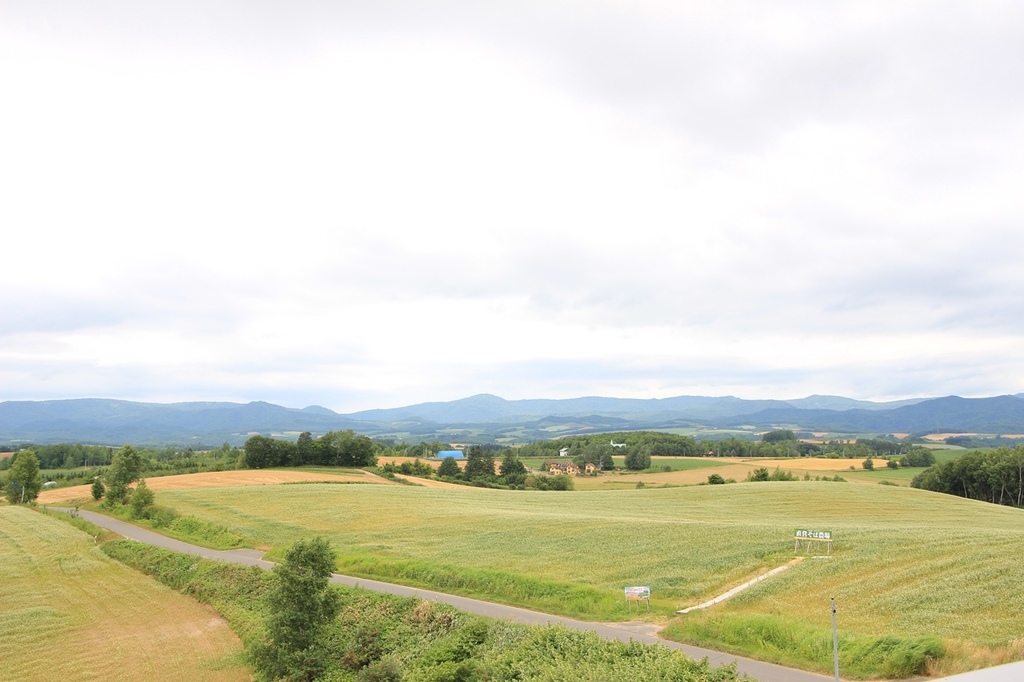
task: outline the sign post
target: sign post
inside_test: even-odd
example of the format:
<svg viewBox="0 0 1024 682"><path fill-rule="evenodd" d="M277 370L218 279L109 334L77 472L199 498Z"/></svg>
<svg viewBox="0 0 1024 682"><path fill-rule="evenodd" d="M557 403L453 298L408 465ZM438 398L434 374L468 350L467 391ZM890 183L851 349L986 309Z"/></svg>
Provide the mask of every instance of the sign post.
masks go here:
<svg viewBox="0 0 1024 682"><path fill-rule="evenodd" d="M833 636L833 651L834 663L835 681L840 682L839 673L838 643L837 632L836 609L834 597L830 597L831 603L832 624Z"/></svg>
<svg viewBox="0 0 1024 682"><path fill-rule="evenodd" d="M649 613L650 607L650 586L629 586L624 588L625 597L627 604L627 609L631 611L631 606L632 602L637 602L639 611L639 601L647 601L647 610Z"/></svg>
<svg viewBox="0 0 1024 682"><path fill-rule="evenodd" d="M795 531L795 539L794 552L798 552L802 544L806 544L806 551L810 552L815 543L825 544L826 554L831 554L833 546L832 532L827 530L811 530L799 529Z"/></svg>

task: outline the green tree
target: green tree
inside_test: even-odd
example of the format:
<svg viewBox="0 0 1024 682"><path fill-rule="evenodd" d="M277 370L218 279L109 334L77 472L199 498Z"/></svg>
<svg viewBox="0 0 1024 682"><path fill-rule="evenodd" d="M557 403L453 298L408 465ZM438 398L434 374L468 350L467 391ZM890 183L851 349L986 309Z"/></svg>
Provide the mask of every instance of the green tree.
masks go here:
<svg viewBox="0 0 1024 682"><path fill-rule="evenodd" d="M437 471L438 477L457 478L461 476L461 471L455 458L450 456L443 459Z"/></svg>
<svg viewBox="0 0 1024 682"><path fill-rule="evenodd" d="M140 478L143 463L141 456L135 448L130 445L125 445L114 454L110 467L106 473L108 490L106 495L107 503L112 504L116 503L124 504L128 497L129 492L128 487Z"/></svg>
<svg viewBox="0 0 1024 682"><path fill-rule="evenodd" d="M39 461L35 454L32 450L22 450L17 453L6 478L5 493L8 500L11 504L21 504L33 502L37 497L42 488L42 482L39 472Z"/></svg>
<svg viewBox="0 0 1024 682"><path fill-rule="evenodd" d="M525 481L527 470L525 466L510 449L503 458L499 468L499 473L507 485L522 485Z"/></svg>
<svg viewBox="0 0 1024 682"><path fill-rule="evenodd" d="M651 456L649 452L645 452L642 448L636 448L627 453L625 457L625 465L628 470L644 470L650 468L651 464Z"/></svg>
<svg viewBox="0 0 1024 682"><path fill-rule="evenodd" d="M708 484L725 484L726 482L724 478L720 474L712 474L708 476Z"/></svg>
<svg viewBox="0 0 1024 682"><path fill-rule="evenodd" d="M862 462L862 467L866 470L874 470L874 463L873 459L869 457Z"/></svg>
<svg viewBox="0 0 1024 682"><path fill-rule="evenodd" d="M792 430L784 429L782 430L778 430L770 431L762 435L762 441L769 443L776 443L788 441L796 441L797 437Z"/></svg>
<svg viewBox="0 0 1024 682"><path fill-rule="evenodd" d="M91 492L93 499L98 501L104 497L106 489L101 479L97 476L94 481L91 488Z"/></svg>
<svg viewBox="0 0 1024 682"><path fill-rule="evenodd" d="M311 433L307 431L301 433L298 437L296 445L296 451L294 465L299 466L313 462L314 458L314 444Z"/></svg>
<svg viewBox="0 0 1024 682"><path fill-rule="evenodd" d="M467 455L466 465L463 471L463 478L468 481L479 480L489 480L494 478L494 462L493 455L488 451L486 451L478 445L474 445L469 448Z"/></svg>
<svg viewBox="0 0 1024 682"><path fill-rule="evenodd" d="M273 584L266 598L268 618L266 624L266 640L254 649L254 666L262 679L275 680L283 678L297 680L312 680L326 667L329 655L324 638L327 628L336 618L340 609L340 597L328 584L334 568L335 555L325 538L317 537L312 539L298 541L285 553L283 562L273 569Z"/></svg>
<svg viewBox="0 0 1024 682"><path fill-rule="evenodd" d="M139 483L131 493L130 501L131 513L134 518L148 518L154 501L154 492L147 487L144 479L140 479Z"/></svg>

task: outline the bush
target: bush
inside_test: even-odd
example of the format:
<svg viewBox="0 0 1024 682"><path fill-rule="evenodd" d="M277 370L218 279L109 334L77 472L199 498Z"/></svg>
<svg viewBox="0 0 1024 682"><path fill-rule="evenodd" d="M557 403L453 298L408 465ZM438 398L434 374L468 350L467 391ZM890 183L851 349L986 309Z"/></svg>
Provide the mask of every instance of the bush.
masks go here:
<svg viewBox="0 0 1024 682"><path fill-rule="evenodd" d="M650 468L651 464L651 455L636 449L628 453L625 457L625 467L630 470L644 470Z"/></svg>
<svg viewBox="0 0 1024 682"><path fill-rule="evenodd" d="M708 478L708 483L714 485L721 484L725 484L725 479L721 475L716 473L717 474L711 474Z"/></svg>
<svg viewBox="0 0 1024 682"><path fill-rule="evenodd" d="M862 462L862 467L866 470L874 470L874 464L873 459L869 457Z"/></svg>

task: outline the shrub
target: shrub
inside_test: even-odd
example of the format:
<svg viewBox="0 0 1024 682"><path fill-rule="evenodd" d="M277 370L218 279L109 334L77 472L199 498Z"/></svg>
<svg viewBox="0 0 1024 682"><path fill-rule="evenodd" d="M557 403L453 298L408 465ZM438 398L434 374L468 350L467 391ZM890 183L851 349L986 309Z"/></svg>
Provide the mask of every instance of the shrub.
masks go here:
<svg viewBox="0 0 1024 682"><path fill-rule="evenodd" d="M708 483L714 485L721 484L725 484L725 479L721 475L716 473L717 474L712 474L708 476Z"/></svg>

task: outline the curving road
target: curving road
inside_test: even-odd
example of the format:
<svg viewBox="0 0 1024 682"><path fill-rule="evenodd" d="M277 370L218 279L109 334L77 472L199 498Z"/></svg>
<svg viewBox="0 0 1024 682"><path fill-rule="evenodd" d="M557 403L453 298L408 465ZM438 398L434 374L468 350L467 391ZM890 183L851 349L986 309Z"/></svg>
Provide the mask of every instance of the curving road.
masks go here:
<svg viewBox="0 0 1024 682"><path fill-rule="evenodd" d="M680 651L695 659L707 658L714 666L735 663L739 671L766 682L828 682L834 678L661 639L652 633L652 627L645 624L622 624L608 625L577 620L449 594L383 582L335 574L331 578L332 582L400 596L415 597L448 604L464 611L494 618L501 618L529 625L559 624L574 629L592 631L607 639L658 644ZM87 511L77 511L78 515L89 522L132 540L199 557L270 569L275 564L263 559L260 550L240 550L218 551L182 542L104 515ZM70 509L50 507L55 511L72 512Z"/></svg>

